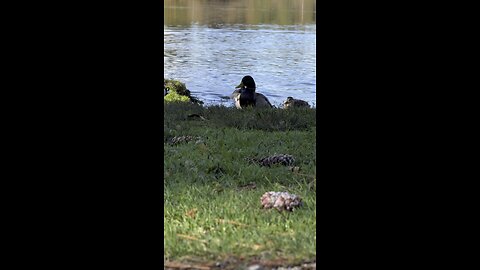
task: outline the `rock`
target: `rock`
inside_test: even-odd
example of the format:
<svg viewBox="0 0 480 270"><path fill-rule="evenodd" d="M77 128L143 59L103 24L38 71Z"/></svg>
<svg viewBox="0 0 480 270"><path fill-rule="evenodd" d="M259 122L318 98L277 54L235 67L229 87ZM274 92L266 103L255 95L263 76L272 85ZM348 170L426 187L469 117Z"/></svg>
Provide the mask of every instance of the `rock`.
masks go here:
<svg viewBox="0 0 480 270"><path fill-rule="evenodd" d="M179 96L187 97L189 101L199 104L203 104L204 103L197 98L191 95L191 91L187 89L185 84L179 81L171 79L168 79L164 78L164 94L169 96L173 93L177 94ZM183 100L178 98L174 100L178 100L182 101ZM166 88L168 91L165 90Z"/></svg>
<svg viewBox="0 0 480 270"><path fill-rule="evenodd" d="M264 269L261 265L255 264L250 266L246 269L251 270L260 270Z"/></svg>

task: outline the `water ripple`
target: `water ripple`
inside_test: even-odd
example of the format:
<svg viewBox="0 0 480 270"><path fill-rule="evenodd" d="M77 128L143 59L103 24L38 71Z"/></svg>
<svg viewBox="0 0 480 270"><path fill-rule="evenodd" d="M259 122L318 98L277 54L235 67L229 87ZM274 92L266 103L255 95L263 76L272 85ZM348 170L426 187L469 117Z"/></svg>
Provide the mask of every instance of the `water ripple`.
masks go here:
<svg viewBox="0 0 480 270"><path fill-rule="evenodd" d="M256 30L232 27L216 29L196 25L186 28L164 27L164 69L165 77L178 79L185 82L192 93L208 104L223 103L222 97L229 96L244 75L252 75L257 83L257 91L266 95L272 103L278 105L288 96L304 99L313 105L315 101L316 89L316 28L312 26L304 26L300 29L269 26L259 26Z"/></svg>

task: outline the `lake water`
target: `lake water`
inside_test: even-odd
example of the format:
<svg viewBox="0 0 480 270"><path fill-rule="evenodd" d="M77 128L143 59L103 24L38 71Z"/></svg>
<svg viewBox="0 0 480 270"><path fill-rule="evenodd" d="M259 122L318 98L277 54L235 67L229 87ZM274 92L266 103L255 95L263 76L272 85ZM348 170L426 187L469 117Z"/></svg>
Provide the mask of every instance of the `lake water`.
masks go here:
<svg viewBox="0 0 480 270"><path fill-rule="evenodd" d="M207 104L216 104L233 105L233 101L226 99L240 82L243 76L250 75L256 80L257 92L267 95L272 104L279 106L288 96L302 99L314 106L316 94L316 1L310 0L246 0L240 1L173 0L164 2L164 69L165 77L184 81L191 92Z"/></svg>

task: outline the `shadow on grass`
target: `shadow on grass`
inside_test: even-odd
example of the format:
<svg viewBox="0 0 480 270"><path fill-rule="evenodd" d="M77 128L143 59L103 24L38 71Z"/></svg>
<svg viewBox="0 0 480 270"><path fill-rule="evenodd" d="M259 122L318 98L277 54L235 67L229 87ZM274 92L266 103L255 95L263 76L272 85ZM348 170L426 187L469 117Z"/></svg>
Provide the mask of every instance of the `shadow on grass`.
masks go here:
<svg viewBox="0 0 480 270"><path fill-rule="evenodd" d="M196 104L181 102L170 102L165 104L164 119L166 129L183 124L189 125L199 119L203 120L202 125L213 128L229 127L244 130L280 131L303 130L309 130L316 127L316 109L302 108L288 109L290 110L280 109L261 109L249 108L240 110L235 108L220 106L213 106L205 107ZM193 118L192 116L200 116L203 118L197 117Z"/></svg>

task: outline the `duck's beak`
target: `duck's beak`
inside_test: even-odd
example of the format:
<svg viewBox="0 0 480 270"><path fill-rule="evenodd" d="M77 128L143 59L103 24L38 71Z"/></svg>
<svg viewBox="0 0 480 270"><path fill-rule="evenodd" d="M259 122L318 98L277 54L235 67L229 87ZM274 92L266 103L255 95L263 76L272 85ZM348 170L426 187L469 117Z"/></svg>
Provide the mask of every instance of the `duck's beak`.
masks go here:
<svg viewBox="0 0 480 270"><path fill-rule="evenodd" d="M243 88L244 86L243 82L242 82L237 86L235 87L236 89L239 88Z"/></svg>

